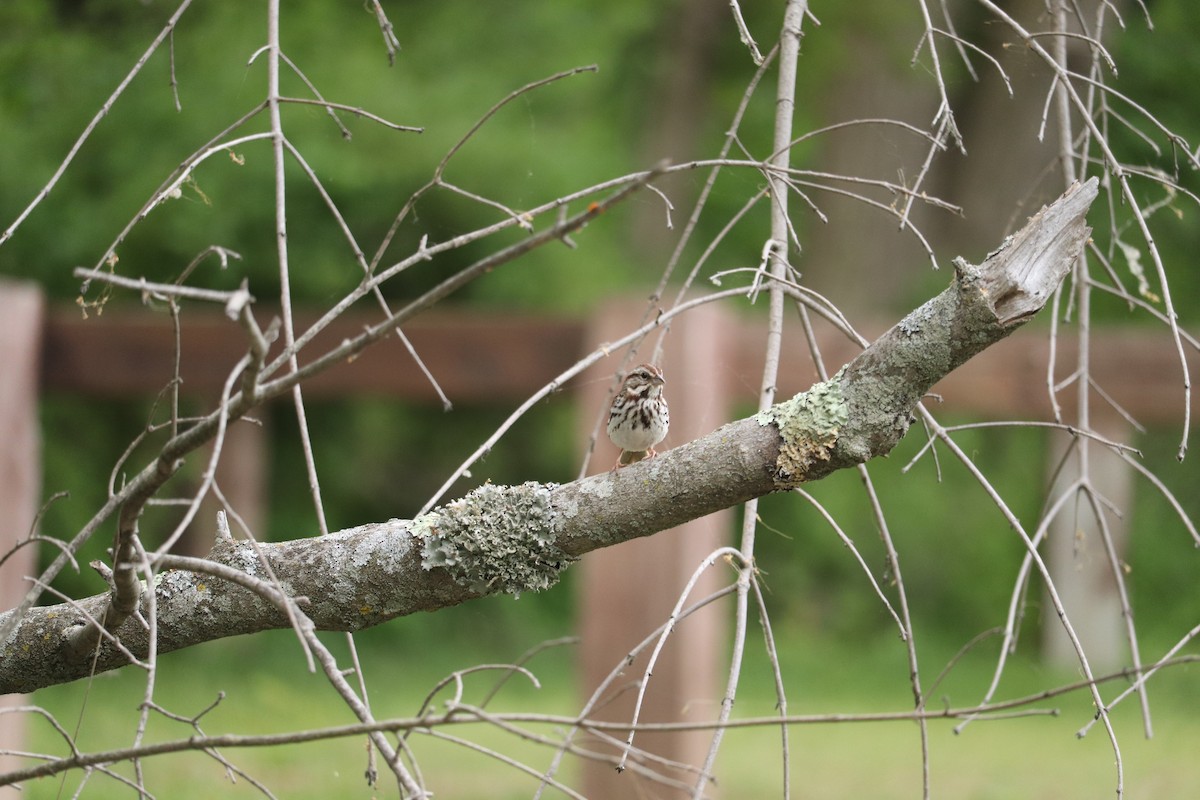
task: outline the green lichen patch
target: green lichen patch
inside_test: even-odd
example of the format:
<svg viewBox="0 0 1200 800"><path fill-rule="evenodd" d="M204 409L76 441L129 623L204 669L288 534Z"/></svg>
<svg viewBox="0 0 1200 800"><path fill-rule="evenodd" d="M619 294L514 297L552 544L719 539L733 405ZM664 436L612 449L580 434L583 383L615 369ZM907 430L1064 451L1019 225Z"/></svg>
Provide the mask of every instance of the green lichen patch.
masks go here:
<svg viewBox="0 0 1200 800"><path fill-rule="evenodd" d="M818 461L827 461L848 418L848 406L841 389L842 371L836 375L827 381L816 384L808 390L759 413L756 420L763 426L773 424L778 428L782 441L776 462L774 480L779 489L793 488L804 482L812 464Z"/></svg>
<svg viewBox="0 0 1200 800"><path fill-rule="evenodd" d="M555 545L553 518L550 499L553 485L528 482L518 486L499 486L485 484L467 495L413 521L411 531L422 543L422 565L424 569L445 568L458 584L480 593L502 591L518 596L521 592L543 590L555 584L561 571L574 560Z"/></svg>

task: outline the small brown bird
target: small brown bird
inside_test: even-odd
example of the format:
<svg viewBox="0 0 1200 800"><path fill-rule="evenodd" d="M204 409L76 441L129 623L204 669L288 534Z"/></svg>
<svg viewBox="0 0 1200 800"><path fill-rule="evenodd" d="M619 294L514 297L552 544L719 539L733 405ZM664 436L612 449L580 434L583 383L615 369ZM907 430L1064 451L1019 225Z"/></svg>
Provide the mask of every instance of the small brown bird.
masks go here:
<svg viewBox="0 0 1200 800"><path fill-rule="evenodd" d="M613 401L607 426L607 432L610 438L622 451L613 470L655 455L654 446L663 440L667 434L669 425L669 410L662 392L665 381L661 370L653 364L644 364L635 368L626 375L622 386Z"/></svg>

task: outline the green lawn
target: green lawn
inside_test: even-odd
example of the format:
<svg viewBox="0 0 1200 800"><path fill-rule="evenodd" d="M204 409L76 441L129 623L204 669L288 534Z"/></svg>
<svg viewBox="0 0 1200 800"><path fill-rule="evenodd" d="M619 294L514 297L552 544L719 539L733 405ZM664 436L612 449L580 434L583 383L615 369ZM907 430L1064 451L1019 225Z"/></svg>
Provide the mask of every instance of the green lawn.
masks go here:
<svg viewBox="0 0 1200 800"><path fill-rule="evenodd" d="M1091 717L1089 698L1078 692L1040 705L1061 710L1059 715L975 722L958 736L948 720L929 725L933 797L1006 800L1115 797L1114 752L1099 725L1082 741L1073 734ZM181 715L197 714L224 691L224 700L200 721L206 733L268 733L354 721L323 678L305 673L296 642L287 632L216 643L162 659L155 700ZM921 779L919 731L912 721L792 726L790 734L792 797L813 800L851 798L920 798ZM796 634L784 638L784 668L791 714L905 710L911 703L902 646L892 638L850 646L808 641ZM1114 714L1124 761L1127 799L1188 797L1200 786L1200 722L1195 713L1200 665L1169 670L1151 685L1156 736L1146 742L1134 704L1121 705ZM505 646L484 635L472 651L465 642L433 644L386 626L368 636L361 647L377 717L411 715L433 683L448 671L480 662L515 658L531 642ZM362 780L366 759L362 738L267 749L227 749L223 755L283 799L395 797L395 786L385 778L374 792ZM117 748L131 742L145 679L130 669L42 692L35 698L69 730L78 725L81 750ZM508 766L452 743L413 738L425 777L438 798L520 798L532 796L537 781ZM719 759L720 797L727 800L782 796L779 728L731 730ZM208 756L192 753L145 761L146 785L160 798L262 797L244 778L231 784L222 766ZM494 702L492 709L571 713L578 707L569 648L541 653L529 665L543 682L540 690L515 677ZM976 702L990 675L989 655L973 654L935 691L936 707ZM735 716L746 717L773 714L773 689L757 643L751 644ZM509 754L540 770L549 762L551 751L480 724L447 731ZM1063 682L1018 659L1001 688L1001 697L1019 696ZM65 782L47 778L26 785L29 800L74 796L83 776L73 772ZM110 778L93 773L80 795L83 799L135 796ZM62 753L62 745L47 724L31 720L31 749ZM157 717L151 724L148 741L187 736L187 725ZM948 656L929 647L923 679L928 686ZM469 678L466 699L478 701L494 679L485 675ZM330 635L325 639L340 653L342 636ZM1115 683L1105 690L1106 698L1118 691Z"/></svg>

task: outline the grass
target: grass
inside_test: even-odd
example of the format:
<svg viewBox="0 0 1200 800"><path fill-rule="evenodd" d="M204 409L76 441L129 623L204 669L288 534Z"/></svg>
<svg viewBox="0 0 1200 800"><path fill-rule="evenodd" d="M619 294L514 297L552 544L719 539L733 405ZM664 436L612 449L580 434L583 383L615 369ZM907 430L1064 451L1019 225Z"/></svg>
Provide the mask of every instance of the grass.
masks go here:
<svg viewBox="0 0 1200 800"><path fill-rule="evenodd" d="M1039 704L1060 714L975 722L956 736L949 720L929 723L933 796L976 800L1067 800L1115 796L1114 752L1100 725L1082 740L1074 734L1091 716L1090 700L1081 692ZM184 716L198 714L225 691L224 699L200 720L205 733L267 733L354 722L323 678L305 672L294 637L284 632L215 643L162 658L155 701ZM792 726L789 733L792 797L814 800L919 798L922 784L919 729L912 721ZM902 711L912 706L903 648L892 636L852 645L810 639L796 632L784 635L783 659L790 714ZM398 622L366 635L360 648L377 718L413 715L431 686L449 671L490 659L510 660L527 644L503 644L503 637L475 632L462 615L439 613L440 627L423 626L414 637ZM1198 666L1184 666L1164 673L1151 687L1156 737L1144 740L1136 704L1123 704L1113 713L1125 766L1126 799L1184 797L1200 785L1200 760L1195 758L1200 725L1194 714ZM272 748L226 749L222 754L283 799L395 797L396 791L385 771L376 791L366 786L364 739L357 738ZM41 691L34 699L70 730L78 724L81 750L111 749L131 743L144 677L130 670ZM481 753L425 736L412 738L425 777L438 798L529 798L538 781ZM730 800L783 796L780 730L774 727L730 730L718 760L719 798ZM144 761L145 783L158 798L261 797L245 779L229 780L222 766L204 754L186 753ZM514 676L489 709L571 713L579 707L571 650L562 648L539 654L529 665L541 680L541 688ZM976 703L990 678L991 656L982 651L965 659L933 693L932 706ZM487 726L471 723L445 732L503 752L542 771L552 756L548 749ZM772 715L775 702L770 675L757 646L750 646L735 717ZM1013 698L1074 679L1043 674L1036 664L1015 660L999 695ZM24 797L34 800L74 796L84 776L77 773L27 783ZM133 791L102 775L91 775L79 797L135 796ZM47 724L30 719L30 747L36 751L63 753L62 743ZM154 715L146 741L185 737L191 727ZM922 678L928 686L953 650L925 646ZM495 681L495 673L468 677L465 697L477 702ZM325 637L336 653L345 650L340 635ZM571 765L562 777L571 786L578 780ZM1105 698L1116 694L1115 684L1106 687Z"/></svg>

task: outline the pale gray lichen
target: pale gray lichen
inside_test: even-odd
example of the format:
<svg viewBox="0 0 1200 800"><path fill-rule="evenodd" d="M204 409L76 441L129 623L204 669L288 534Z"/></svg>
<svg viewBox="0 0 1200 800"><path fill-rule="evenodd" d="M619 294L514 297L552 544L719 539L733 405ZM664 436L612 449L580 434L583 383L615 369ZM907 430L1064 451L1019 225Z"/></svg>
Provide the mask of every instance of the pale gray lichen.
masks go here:
<svg viewBox="0 0 1200 800"><path fill-rule="evenodd" d="M841 389L842 370L829 380L816 384L809 389L758 414L757 419L761 427L773 424L778 428L782 440L776 462L774 480L779 489L794 488L805 481L811 465L817 461L827 461L849 416L848 406Z"/></svg>
<svg viewBox="0 0 1200 800"><path fill-rule="evenodd" d="M458 584L480 594L500 590L517 596L524 591L540 591L555 584L561 571L574 560L555 544L551 492L555 485L529 482L518 486L499 486L485 484L462 498L413 520L410 530L422 543L422 567L427 570L444 567Z"/></svg>

